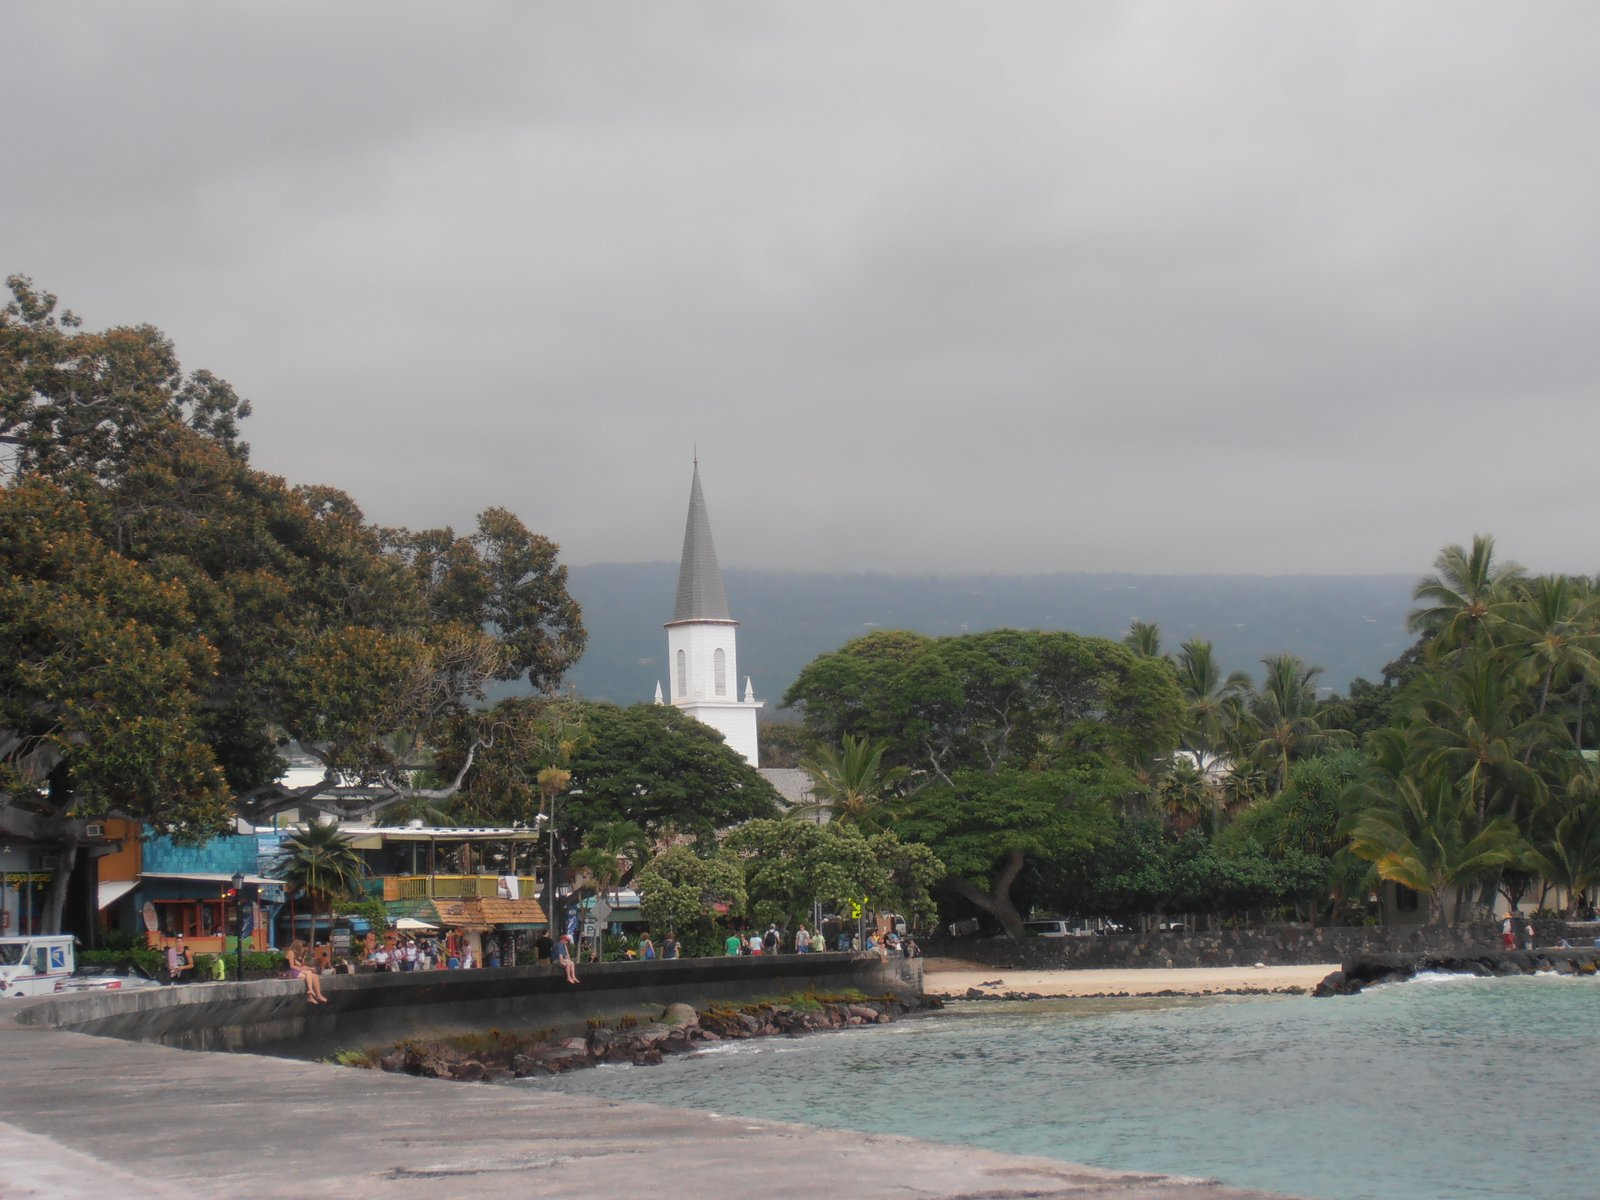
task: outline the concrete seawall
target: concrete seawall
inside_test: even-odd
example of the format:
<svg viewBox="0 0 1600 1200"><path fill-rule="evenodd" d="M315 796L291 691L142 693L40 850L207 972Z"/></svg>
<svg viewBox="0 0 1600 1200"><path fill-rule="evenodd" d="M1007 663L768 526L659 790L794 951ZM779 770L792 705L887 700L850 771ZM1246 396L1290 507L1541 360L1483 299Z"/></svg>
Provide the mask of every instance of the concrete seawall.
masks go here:
<svg viewBox="0 0 1600 1200"><path fill-rule="evenodd" d="M869 955L796 955L767 958L718 958L585 964L576 987L550 966L322 977L328 1005L308 1005L303 983L287 980L87 992L13 1002L20 1022L190 1050L262 1051L315 1057L337 1048L393 1041L403 1037L486 1029L583 1029L590 1019L610 1021L627 1014L658 1013L669 1003L745 1002L797 992L922 994L921 960L881 960Z"/></svg>
<svg viewBox="0 0 1600 1200"><path fill-rule="evenodd" d="M0 1007L0 1053L11 1081L0 1093L0 1195L7 1200L102 1200L107 1196L199 1199L248 1197L431 1198L594 1200L648 1194L709 1200L845 1197L861 1200L1055 1197L1100 1200L1271 1200L1263 1194L1192 1179L1113 1171L972 1148L640 1104L587 1101L536 1088L458 1083L244 1053L190 1053L176 1045L265 1046L295 1035L350 1043L395 1030L469 1028L485 1013L550 1026L673 1000L753 999L813 988L882 992L910 986L899 965L833 955L816 958L740 959L590 966L576 990L548 973L525 969L326 979L330 1006L307 1006L301 984L284 981L207 985L9 1001ZM638 1071L640 1098L649 1098L649 1067Z"/></svg>

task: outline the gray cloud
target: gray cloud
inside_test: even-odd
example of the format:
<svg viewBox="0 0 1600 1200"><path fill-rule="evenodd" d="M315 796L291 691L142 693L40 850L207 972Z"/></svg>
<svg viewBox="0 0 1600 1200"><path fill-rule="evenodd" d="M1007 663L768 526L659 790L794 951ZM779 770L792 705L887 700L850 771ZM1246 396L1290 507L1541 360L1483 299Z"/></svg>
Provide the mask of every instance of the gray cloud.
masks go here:
<svg viewBox="0 0 1600 1200"><path fill-rule="evenodd" d="M96 325L149 320L256 403L247 431L258 465L296 480L338 483L384 523L463 526L491 503L514 508L579 562L673 558L696 444L724 563L846 569L1423 572L1440 545L1492 530L1507 553L1539 569L1596 570L1600 491L1590 486L1600 181L1590 147L1600 94L1590 58L1600 19L1588 5L1262 3L528 6L9 6L0 17L0 64L8 81L3 269L26 271Z"/></svg>

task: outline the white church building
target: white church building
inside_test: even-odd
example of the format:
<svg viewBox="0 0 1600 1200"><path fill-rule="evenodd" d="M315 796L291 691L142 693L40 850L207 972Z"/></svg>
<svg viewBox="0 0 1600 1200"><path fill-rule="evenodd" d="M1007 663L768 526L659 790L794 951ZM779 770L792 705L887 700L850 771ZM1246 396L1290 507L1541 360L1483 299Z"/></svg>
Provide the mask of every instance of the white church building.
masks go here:
<svg viewBox="0 0 1600 1200"><path fill-rule="evenodd" d="M740 696L737 649L737 622L731 616L713 542L696 459L691 490L673 618L665 624L668 640L667 696L657 681L655 703L668 702L720 732L730 747L759 769L757 715L764 705L754 698L753 684L747 675Z"/></svg>

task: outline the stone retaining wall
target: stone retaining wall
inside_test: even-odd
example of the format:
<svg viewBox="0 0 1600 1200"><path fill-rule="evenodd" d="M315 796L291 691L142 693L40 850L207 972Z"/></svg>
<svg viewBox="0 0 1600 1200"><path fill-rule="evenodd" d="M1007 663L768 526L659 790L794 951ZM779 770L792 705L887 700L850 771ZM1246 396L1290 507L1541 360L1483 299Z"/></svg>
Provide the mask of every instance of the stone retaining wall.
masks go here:
<svg viewBox="0 0 1600 1200"><path fill-rule="evenodd" d="M490 1028L583 1031L589 1022L658 1011L677 1002L703 1007L718 1001L749 1001L801 992L921 995L922 974L919 960L880 960L874 955L829 954L586 964L580 967L581 984L572 986L550 966L322 977L329 1005L310 1006L299 981L196 984L32 998L6 1002L18 1022L197 1050L237 1050L317 1056L340 1048Z"/></svg>
<svg viewBox="0 0 1600 1200"><path fill-rule="evenodd" d="M1029 937L1021 939L932 938L919 941L925 955L953 957L1008 970L1079 968L1152 968L1269 965L1294 965L1343 962L1361 955L1380 953L1447 953L1498 945L1498 931L1483 927L1431 929L1419 927L1401 929L1370 926L1320 928L1300 925L1288 925L1257 930L1234 930L1215 932L1154 932L1059 938Z"/></svg>

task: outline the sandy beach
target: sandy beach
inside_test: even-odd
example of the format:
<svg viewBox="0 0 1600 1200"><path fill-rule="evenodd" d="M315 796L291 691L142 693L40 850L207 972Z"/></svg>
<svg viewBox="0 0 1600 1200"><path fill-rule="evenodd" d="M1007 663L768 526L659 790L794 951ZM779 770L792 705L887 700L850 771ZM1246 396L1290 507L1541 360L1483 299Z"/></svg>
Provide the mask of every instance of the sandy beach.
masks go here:
<svg viewBox="0 0 1600 1200"><path fill-rule="evenodd" d="M929 958L924 961L925 990L931 994L961 997L972 987L989 994L1028 993L1056 997L1127 995L1135 996L1174 993L1189 995L1223 994L1243 989L1273 991L1294 988L1310 990L1340 964L1250 967L1039 970L1007 970L949 958Z"/></svg>

